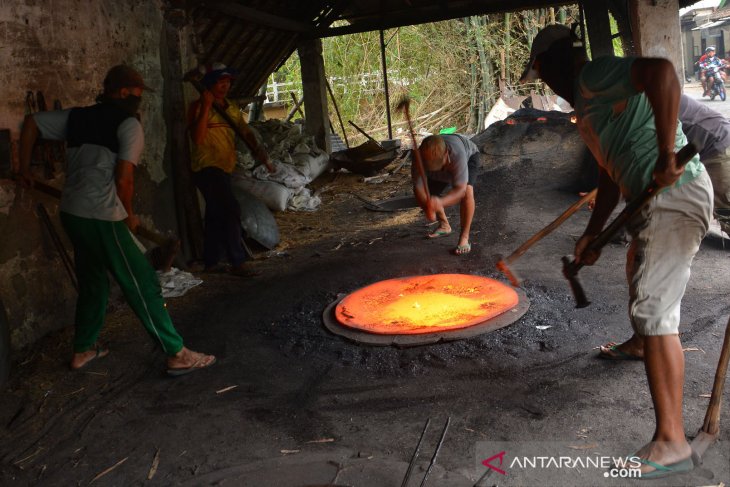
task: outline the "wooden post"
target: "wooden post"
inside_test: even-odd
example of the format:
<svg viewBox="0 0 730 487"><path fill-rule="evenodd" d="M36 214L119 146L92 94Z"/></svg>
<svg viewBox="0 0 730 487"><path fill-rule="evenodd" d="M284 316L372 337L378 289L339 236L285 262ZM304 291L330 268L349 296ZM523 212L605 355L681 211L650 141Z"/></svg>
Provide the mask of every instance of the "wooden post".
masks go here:
<svg viewBox="0 0 730 487"><path fill-rule="evenodd" d="M504 68L504 73L503 78L509 82L510 61L511 41L511 15L509 12L504 14L505 41L504 59L503 64Z"/></svg>
<svg viewBox="0 0 730 487"><path fill-rule="evenodd" d="M646 57L661 57L669 59L674 64L680 83L684 80L681 45L681 31L677 16L679 5L678 0L663 0L659 2L655 0L629 0L630 19L636 55Z"/></svg>
<svg viewBox="0 0 730 487"><path fill-rule="evenodd" d="M203 238L203 226L196 189L192 181L192 176L188 135L186 129L186 108L182 80L183 71L180 44L180 19L185 19L183 6L179 8L169 7L165 10L164 39L166 50L161 51L167 55L161 57L163 64L162 74L164 78L163 105L167 126L167 141L166 156L170 162L173 184L174 200L178 231L182 244L183 255L187 258L202 258Z"/></svg>
<svg viewBox="0 0 730 487"><path fill-rule="evenodd" d="M348 139L342 119L340 113L337 102L334 95L333 91L327 78L325 78L326 86L333 104L341 129L343 133L344 140L347 148L351 148L350 147Z"/></svg>
<svg viewBox="0 0 730 487"><path fill-rule="evenodd" d="M592 1L583 3L586 25L590 42L591 55L594 60L597 56L607 55L613 55L613 45L611 36L608 5L607 0L594 0Z"/></svg>
<svg viewBox="0 0 730 487"><path fill-rule="evenodd" d="M384 39L384 32L381 28L380 33L380 39L381 61L383 76L384 87L386 107L386 111L388 130L388 138L392 140L392 127L390 107L389 88L387 74L387 66L385 50L386 46Z"/></svg>
<svg viewBox="0 0 730 487"><path fill-rule="evenodd" d="M306 114L305 127L308 133L314 136L316 144L327 153L331 153L330 133L324 65L322 54L322 45L320 39L308 39L300 41L297 48L299 53L303 92L303 97Z"/></svg>

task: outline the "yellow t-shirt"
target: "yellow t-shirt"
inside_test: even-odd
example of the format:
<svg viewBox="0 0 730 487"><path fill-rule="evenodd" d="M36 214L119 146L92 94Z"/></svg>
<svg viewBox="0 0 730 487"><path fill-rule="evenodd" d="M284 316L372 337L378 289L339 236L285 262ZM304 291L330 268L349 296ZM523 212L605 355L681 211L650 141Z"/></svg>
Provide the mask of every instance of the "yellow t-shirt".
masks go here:
<svg viewBox="0 0 730 487"><path fill-rule="evenodd" d="M215 109L211 107L208 116L208 130L205 138L201 144L192 143L192 158L191 165L192 169L195 173L206 167L217 167L228 173L233 172L236 164L235 137L234 131ZM239 106L227 100L228 105L226 112L236 123L245 122Z"/></svg>

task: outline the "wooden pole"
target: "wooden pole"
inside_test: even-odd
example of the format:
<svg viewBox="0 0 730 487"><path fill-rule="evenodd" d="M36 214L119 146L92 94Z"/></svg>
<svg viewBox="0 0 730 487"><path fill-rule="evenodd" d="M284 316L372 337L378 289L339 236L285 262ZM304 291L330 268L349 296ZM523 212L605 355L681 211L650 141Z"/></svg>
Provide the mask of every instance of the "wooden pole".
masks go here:
<svg viewBox="0 0 730 487"><path fill-rule="evenodd" d="M290 95L293 101L294 105L285 119L286 122L289 122L298 111L303 119L305 117L304 112L300 109L304 99L298 100L295 93L292 91L290 91Z"/></svg>
<svg viewBox="0 0 730 487"><path fill-rule="evenodd" d="M167 56L163 56L164 98L166 102L163 107L167 122L168 131L167 136L168 143L166 154L169 159L172 175L175 209L177 224L177 232L181 239L183 255L187 258L201 258L203 246L203 226L197 192L192 180L192 175L189 142L186 127L185 100L182 83L178 82L183 71L180 46L180 25L175 24L186 15L180 15L180 9L169 8L165 11L164 36Z"/></svg>
<svg viewBox="0 0 730 487"><path fill-rule="evenodd" d="M334 106L335 110L345 141L347 148L350 148L349 142L347 136L337 103L332 89L328 79L325 79L326 83L326 86Z"/></svg>
<svg viewBox="0 0 730 487"><path fill-rule="evenodd" d="M392 133L391 114L390 110L389 87L387 75L387 66L385 50L384 31L380 29L380 40L381 56L381 60L383 75L384 87L385 95L386 111L388 130L388 138L392 140Z"/></svg>

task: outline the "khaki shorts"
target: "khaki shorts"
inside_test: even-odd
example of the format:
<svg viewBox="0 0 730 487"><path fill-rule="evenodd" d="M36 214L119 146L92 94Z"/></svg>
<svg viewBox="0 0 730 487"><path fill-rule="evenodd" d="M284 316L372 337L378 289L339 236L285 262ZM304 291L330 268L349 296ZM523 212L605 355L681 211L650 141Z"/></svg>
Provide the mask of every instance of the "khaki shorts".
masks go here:
<svg viewBox="0 0 730 487"><path fill-rule="evenodd" d="M715 210L730 209L730 147L722 154L717 155L702 161L706 168L712 182L714 190L714 200Z"/></svg>
<svg viewBox="0 0 730 487"><path fill-rule="evenodd" d="M703 171L699 176L677 188L673 188L657 195L627 226L632 240L627 256L626 272L629 285L629 314L635 333L644 336L671 335L677 333L680 320L680 305L690 274L691 263L708 228L712 217L712 186L707 172Z"/></svg>

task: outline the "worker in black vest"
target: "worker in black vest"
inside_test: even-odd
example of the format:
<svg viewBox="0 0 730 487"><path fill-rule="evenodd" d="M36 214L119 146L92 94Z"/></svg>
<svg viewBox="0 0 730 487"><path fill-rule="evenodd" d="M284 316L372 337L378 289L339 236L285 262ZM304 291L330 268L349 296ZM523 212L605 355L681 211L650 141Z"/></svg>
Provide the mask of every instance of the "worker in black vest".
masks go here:
<svg viewBox="0 0 730 487"><path fill-rule="evenodd" d="M143 91L148 88L138 72L124 64L109 69L104 82L104 90L96 105L60 111L42 112L27 116L21 132L19 177L26 185L32 185L30 166L33 146L39 135L47 139L67 141L68 168L60 206L61 221L74 247L76 273L79 285L71 368L76 370L109 353L108 349L98 344L97 337L104 323L109 291L108 273L112 274L122 290L127 301L154 340L158 342L167 356L167 372L175 377L213 364L216 357L188 350L172 324L164 303L156 274L133 241L130 231L134 232L140 223L132 208L134 167L139 163L144 144L143 129L137 117Z"/></svg>

